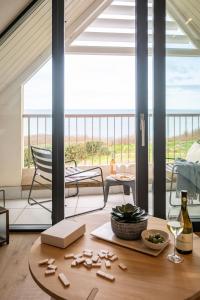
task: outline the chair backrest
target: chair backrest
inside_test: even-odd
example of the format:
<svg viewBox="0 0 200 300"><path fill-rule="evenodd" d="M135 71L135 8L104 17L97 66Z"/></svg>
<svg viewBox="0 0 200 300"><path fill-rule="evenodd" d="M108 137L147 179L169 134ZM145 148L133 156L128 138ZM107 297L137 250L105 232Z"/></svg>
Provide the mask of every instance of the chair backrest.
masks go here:
<svg viewBox="0 0 200 300"><path fill-rule="evenodd" d="M33 160L34 165L36 169L48 174L52 174L52 154L51 150L41 148L33 146L31 146L31 149Z"/></svg>

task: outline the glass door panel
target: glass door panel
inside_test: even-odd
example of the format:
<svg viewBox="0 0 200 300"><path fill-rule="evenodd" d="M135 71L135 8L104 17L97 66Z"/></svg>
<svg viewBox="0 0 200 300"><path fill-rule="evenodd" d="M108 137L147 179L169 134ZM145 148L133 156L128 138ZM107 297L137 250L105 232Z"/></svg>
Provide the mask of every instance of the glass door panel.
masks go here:
<svg viewBox="0 0 200 300"><path fill-rule="evenodd" d="M186 6L184 1L179 0L174 4L168 0L168 7L166 23L167 30L166 34L167 38L167 49L168 49L166 61L166 162L168 167L166 188L167 198L167 205L173 207L176 214L180 209L180 192L182 189L187 190L189 195L190 213L193 219L200 219L199 193L200 189L199 164L200 159L199 152L200 147L199 143L200 133L199 125L200 111L199 93L200 83L199 69L200 63L200 44L196 41L200 34L199 29L196 24L197 15L192 13L198 9L196 1L192 1ZM170 39L170 33L174 35L174 39Z"/></svg>
<svg viewBox="0 0 200 300"><path fill-rule="evenodd" d="M68 65L66 80L67 91L66 96L65 141L65 148L70 159L76 159L81 168L86 169L99 166L103 169L104 180L110 175L110 164L112 157L115 161L117 173L123 173L135 175L135 86L135 56L131 55L123 55L123 49L135 47L134 26L135 28L135 4L130 1L119 6L117 1L113 1L80 35L69 48L69 52L66 56L66 65ZM103 200L101 187L96 187L91 182L85 193L82 187L79 199L69 199L65 201L69 204L66 210L66 215L79 213L93 209L102 207ZM113 191L120 194L116 200L116 205L127 202L133 203L133 199L132 195L124 195L122 187L114 187ZM115 205L111 200L113 196L111 189L108 199L108 207ZM80 50L80 54L72 54L73 46ZM84 54L84 48L88 50ZM89 196L83 195L88 192Z"/></svg>
<svg viewBox="0 0 200 300"><path fill-rule="evenodd" d="M76 35L71 44L67 44L66 53L66 86L65 113L65 152L68 159L76 159L81 168L102 167L105 179L110 173L110 162L114 157L116 165L117 173L130 173L136 177L141 172L141 168L136 171L137 158L136 153L138 139L141 146L141 132L136 133L139 129L140 115L145 109L147 97L143 103L143 111L136 110L136 102L142 97L136 98L136 77L140 75L135 73L136 63L136 2L140 3L142 1L126 1L122 3L115 0L101 12L76 38ZM65 216L86 211L95 207L101 207L102 192L92 184L87 189L81 188L80 197L76 200L72 198L66 199ZM133 203L133 195L124 195L122 187L113 187L108 202L109 207L127 202ZM141 192L144 187L143 173L138 179L141 184L137 184ZM112 191L120 194L112 204ZM142 9L138 18L142 21ZM92 195L86 197L87 192ZM144 138L147 139L147 133Z"/></svg>

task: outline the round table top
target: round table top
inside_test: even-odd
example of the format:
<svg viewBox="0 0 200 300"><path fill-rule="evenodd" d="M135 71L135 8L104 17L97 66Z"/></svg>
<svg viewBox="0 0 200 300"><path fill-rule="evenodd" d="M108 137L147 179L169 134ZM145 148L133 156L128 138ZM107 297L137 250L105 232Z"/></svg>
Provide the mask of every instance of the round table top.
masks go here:
<svg viewBox="0 0 200 300"><path fill-rule="evenodd" d="M167 247L159 256L155 257L138 252L92 237L89 233L96 228L109 220L110 216L108 213L101 212L99 213L77 217L73 219L86 223L87 232L84 236L66 248L62 249L47 245L41 244L40 237L36 240L31 249L29 259L29 266L32 276L38 285L48 294L56 299L83 300L93 300L89 296L93 288L99 289L94 300L134 300L132 299L153 300L160 299L164 300L172 299L181 300L186 299L195 293L200 289L200 238L194 235L194 249L193 254L184 256L184 262L180 264L174 264L167 260L167 254L172 252L173 248L172 244ZM88 270L83 266L76 268L71 268L71 260L64 260L65 253L72 253L77 254L83 251L86 247L96 251L103 249L107 249L113 252L118 256L119 260L113 263L110 269L100 268L104 271L110 273L115 276L115 281L112 282L96 276L97 269L95 268ZM43 275L46 268L38 265L39 261L48 258L55 258L58 269L55 275L47 276ZM166 221L152 217L149 219L148 228L166 229ZM64 288L58 278L58 273L64 273L70 282L70 287ZM129 268L125 271L121 270L118 265L121 261Z"/></svg>
<svg viewBox="0 0 200 300"><path fill-rule="evenodd" d="M131 175L133 174L127 173L115 173L117 174L110 175L106 177L106 181L117 181L122 183L126 183L130 182L135 181L135 176Z"/></svg>

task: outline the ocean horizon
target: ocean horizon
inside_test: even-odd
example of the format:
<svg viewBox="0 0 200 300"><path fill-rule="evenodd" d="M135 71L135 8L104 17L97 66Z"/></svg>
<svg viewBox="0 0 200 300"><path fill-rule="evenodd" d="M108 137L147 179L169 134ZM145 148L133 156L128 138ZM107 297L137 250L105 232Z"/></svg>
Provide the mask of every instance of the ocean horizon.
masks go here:
<svg viewBox="0 0 200 300"><path fill-rule="evenodd" d="M135 109L91 109L72 109L66 110L65 108L65 114L78 114L76 115L83 114L127 114L133 114L135 113ZM189 109L191 110L185 109L166 109L166 113L169 114L194 114L200 114L200 108L199 110L195 109ZM51 114L52 110L50 109L25 109L24 112L24 114ZM152 109L149 109L149 113L152 113Z"/></svg>

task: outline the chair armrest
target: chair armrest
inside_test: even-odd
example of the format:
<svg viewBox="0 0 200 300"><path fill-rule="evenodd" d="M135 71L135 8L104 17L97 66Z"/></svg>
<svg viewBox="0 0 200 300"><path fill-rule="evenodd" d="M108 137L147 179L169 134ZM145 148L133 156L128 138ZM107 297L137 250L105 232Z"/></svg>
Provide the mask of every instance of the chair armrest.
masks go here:
<svg viewBox="0 0 200 300"><path fill-rule="evenodd" d="M103 176L103 173L101 168L99 167L92 167L94 168L90 168L85 170L78 171L75 173L73 173L65 175L65 177L69 177L79 174L88 172L96 170L100 170L100 174L99 177L100 175Z"/></svg>
<svg viewBox="0 0 200 300"><path fill-rule="evenodd" d="M77 162L74 160L69 160L64 162L66 163L64 164L68 164L72 162L74 163L75 167L77 167Z"/></svg>

